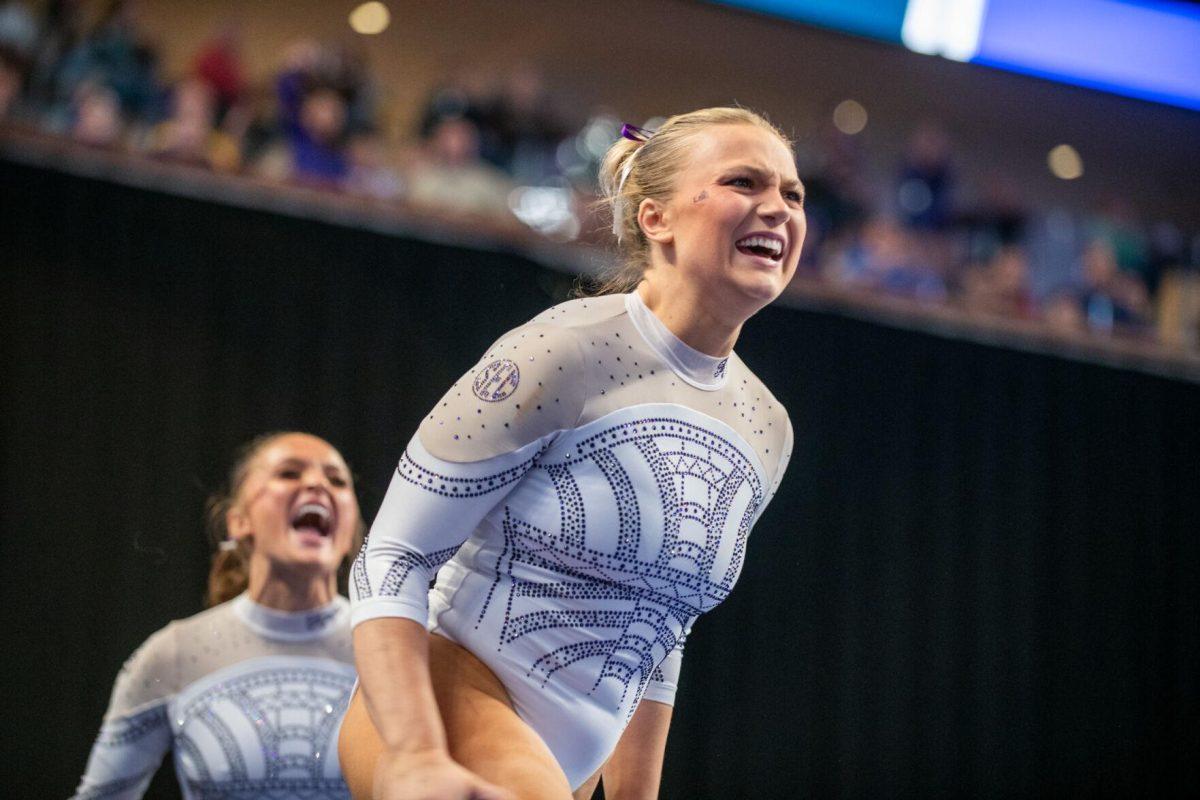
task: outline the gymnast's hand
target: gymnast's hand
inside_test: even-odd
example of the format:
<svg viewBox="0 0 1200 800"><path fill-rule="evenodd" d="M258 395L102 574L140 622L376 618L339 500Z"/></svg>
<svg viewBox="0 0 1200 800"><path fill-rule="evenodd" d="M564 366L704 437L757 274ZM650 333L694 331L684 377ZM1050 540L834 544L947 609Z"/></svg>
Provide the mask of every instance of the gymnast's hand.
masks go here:
<svg viewBox="0 0 1200 800"><path fill-rule="evenodd" d="M376 765L373 794L374 800L517 800L511 793L485 781L455 762L444 751L421 751L417 752L386 752L381 755Z"/></svg>

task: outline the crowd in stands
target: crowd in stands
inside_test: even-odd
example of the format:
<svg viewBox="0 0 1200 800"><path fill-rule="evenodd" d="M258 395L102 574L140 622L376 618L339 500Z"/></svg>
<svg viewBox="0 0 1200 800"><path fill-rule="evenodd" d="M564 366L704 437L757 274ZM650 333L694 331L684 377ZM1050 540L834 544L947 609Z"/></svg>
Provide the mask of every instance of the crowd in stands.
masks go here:
<svg viewBox="0 0 1200 800"><path fill-rule="evenodd" d="M619 130L620 118L606 110L580 115L545 87L541 74L529 65L498 75L482 67L454 75L430 94L413 130L400 137L383 125L382 92L361 49L307 39L288 46L274 75L262 84L246 74L238 32L228 25L197 47L185 75L165 76L158 54L140 31L135 0L106 0L100 8L83 0L48 0L36 14L19 1L0 0L0 119L7 125L32 127L82 143L196 166L473 217L516 220L552 237L601 241L604 224L594 214L596 166ZM806 185L809 231L801 268L807 279L907 299L920 304L954 306L982 316L1038 322L1059 330L1145 338L1161 336L1164 302L1176 303L1179 274L1191 288L1200 262L1200 234L1165 223L1149 224L1115 195L1090 209L1031 210L1002 176L970 187L960 177L961 158L947 132L933 122L916 124L901 161L886 175L871 166L859 140L830 127L818 140L798 142L798 162ZM1195 318L1171 312L1183 329L1167 339L1188 346L1200 346Z"/></svg>

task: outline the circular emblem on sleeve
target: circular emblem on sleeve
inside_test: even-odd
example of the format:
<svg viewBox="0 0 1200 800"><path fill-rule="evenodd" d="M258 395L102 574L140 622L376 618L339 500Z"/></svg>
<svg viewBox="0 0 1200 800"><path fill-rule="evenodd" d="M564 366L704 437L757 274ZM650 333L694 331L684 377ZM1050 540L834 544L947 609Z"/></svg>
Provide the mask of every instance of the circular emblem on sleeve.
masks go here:
<svg viewBox="0 0 1200 800"><path fill-rule="evenodd" d="M505 358L491 362L477 374L473 383L473 392L479 398L487 402L500 402L513 394L519 385L520 376L518 366L512 361Z"/></svg>

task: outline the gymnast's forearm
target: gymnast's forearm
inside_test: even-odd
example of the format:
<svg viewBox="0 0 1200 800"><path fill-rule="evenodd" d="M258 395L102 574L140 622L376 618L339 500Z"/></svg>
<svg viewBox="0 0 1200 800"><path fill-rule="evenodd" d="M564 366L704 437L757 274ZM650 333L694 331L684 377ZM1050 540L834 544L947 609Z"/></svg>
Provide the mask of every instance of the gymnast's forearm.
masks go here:
<svg viewBox="0 0 1200 800"><path fill-rule="evenodd" d="M394 753L445 752L447 748L445 732L433 691L429 668L429 635L423 626L411 620L402 618L378 618L365 621L354 629L354 647L361 688L370 718L387 750Z"/></svg>
<svg viewBox="0 0 1200 800"><path fill-rule="evenodd" d="M630 721L602 773L605 796L608 800L653 800L658 797L666 743L673 711L672 705L643 699Z"/></svg>

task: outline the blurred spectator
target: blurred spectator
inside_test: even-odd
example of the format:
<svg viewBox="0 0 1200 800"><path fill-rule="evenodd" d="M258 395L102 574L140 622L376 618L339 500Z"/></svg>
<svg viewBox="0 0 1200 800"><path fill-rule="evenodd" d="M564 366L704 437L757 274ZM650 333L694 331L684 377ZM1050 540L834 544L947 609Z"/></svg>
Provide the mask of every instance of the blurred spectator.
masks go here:
<svg viewBox="0 0 1200 800"><path fill-rule="evenodd" d="M1175 346L1195 348L1200 344L1200 273L1193 270L1178 269L1169 271L1162 277L1157 305L1158 332L1162 341Z"/></svg>
<svg viewBox="0 0 1200 800"><path fill-rule="evenodd" d="M96 147L115 147L121 144L124 131L124 125L121 114L120 99L116 92L106 86L94 83L84 83L76 91L71 135L77 142Z"/></svg>
<svg viewBox="0 0 1200 800"><path fill-rule="evenodd" d="M1137 275L1146 286L1156 286L1157 276L1150 273L1151 263L1147 238L1142 226L1137 221L1135 212L1127 200L1116 195L1111 195L1105 199L1097 214L1090 221L1088 228L1089 239L1104 239L1111 248L1117 267L1124 273Z"/></svg>
<svg viewBox="0 0 1200 800"><path fill-rule="evenodd" d="M363 50L343 45L324 45L306 38L290 45L285 54L283 72L275 79L280 128L289 150L291 178L305 183L341 187L350 174L351 166L348 146L353 136L372 136L375 129L376 101L377 92Z"/></svg>
<svg viewBox="0 0 1200 800"><path fill-rule="evenodd" d="M278 120L276 93L269 87L251 84L242 94L240 103L229 109L221 123L221 129L240 145L242 164L253 165L272 150L280 135ZM281 179L291 172L285 163Z"/></svg>
<svg viewBox="0 0 1200 800"><path fill-rule="evenodd" d="M1037 307L1028 285L1028 262L1024 251L1016 245L1009 245L999 249L985 267L969 268L964 276L962 288L964 307L975 313L1020 319L1034 319L1037 315Z"/></svg>
<svg viewBox="0 0 1200 800"><path fill-rule="evenodd" d="M562 173L557 157L558 144L576 132L563 123L555 108L555 101L545 87L541 72L531 65L521 65L509 71L499 87L494 87L490 75L479 69L464 70L451 82L440 87L432 93L421 116L420 132L423 139L429 139L442 122L462 118L471 123L479 140L480 159L507 173L519 183L536 185L556 181Z"/></svg>
<svg viewBox="0 0 1200 800"><path fill-rule="evenodd" d="M390 161L386 142L377 133L364 132L353 135L348 146L349 172L344 187L347 192L360 196L383 200L396 199L404 193L404 184L399 174Z"/></svg>
<svg viewBox="0 0 1200 800"><path fill-rule="evenodd" d="M1087 330L1086 320L1077 297L1075 293L1069 290L1060 290L1051 294L1046 300L1044 306L1043 319L1051 330L1061 333L1079 333Z"/></svg>
<svg viewBox="0 0 1200 800"><path fill-rule="evenodd" d="M60 94L60 72L66 55L74 49L83 36L82 0L50 0L45 6L31 54L30 72L26 90L30 103L44 113L58 112L57 122L62 125L70 110L70 93Z"/></svg>
<svg viewBox="0 0 1200 800"><path fill-rule="evenodd" d="M322 57L321 48L316 42L305 40L291 45L285 59L285 70L276 80L281 128L288 148L291 178L301 182L316 184L337 185L348 175L349 166L345 151L348 109L344 96L331 86L321 82L318 72Z"/></svg>
<svg viewBox="0 0 1200 800"><path fill-rule="evenodd" d="M156 77L158 55L141 37L137 27L137 6L134 0L109 0L92 33L67 54L58 73L58 92L60 96L74 93L74 89L85 82L100 83L112 89L118 96L122 113L131 119L148 119L160 112L161 91Z"/></svg>
<svg viewBox="0 0 1200 800"><path fill-rule="evenodd" d="M217 97L210 85L199 79L189 79L178 84L172 92L170 117L155 127L150 136L149 151L159 157L223 171L232 171L238 168L240 159L237 144L231 137L213 128L217 112Z"/></svg>
<svg viewBox="0 0 1200 800"><path fill-rule="evenodd" d="M1008 175L993 172L985 177L979 189L980 197L972 209L957 215L957 225L968 234L967 257L975 261L982 261L990 258L1001 248L1022 243L1026 238L1027 212L1022 203L1020 189Z"/></svg>
<svg viewBox="0 0 1200 800"><path fill-rule="evenodd" d="M449 119L465 118L474 124L480 139L480 154L482 159L495 165L502 166L505 158L497 110L499 103L498 95L492 83L491 72L480 68L460 70L450 81L435 88L428 98L420 115L418 134L422 141L428 140L437 126L443 121Z"/></svg>
<svg viewBox="0 0 1200 800"><path fill-rule="evenodd" d="M345 150L348 110L345 98L333 88L317 85L303 94L297 117L286 122L293 159L294 177L302 181L317 182L337 182L348 175L349 165Z"/></svg>
<svg viewBox="0 0 1200 800"><path fill-rule="evenodd" d="M952 202L953 179L950 140L945 131L935 124L927 122L920 125L911 136L899 173L897 195L899 209L903 223L912 228L938 230L946 229L952 219Z"/></svg>
<svg viewBox="0 0 1200 800"><path fill-rule="evenodd" d="M1083 285L1078 296L1080 307L1089 328L1098 332L1109 333L1115 328L1134 328L1142 326L1148 321L1149 303L1145 285L1137 275L1120 271L1112 244L1104 239L1095 239L1086 247L1082 256Z"/></svg>
<svg viewBox="0 0 1200 800"><path fill-rule="evenodd" d="M201 46L194 59L193 72L196 77L210 86L215 94L216 106L216 122L221 123L230 109L241 101L246 85L245 73L240 54L240 36L234 23L228 22L222 26L214 37Z"/></svg>
<svg viewBox="0 0 1200 800"><path fill-rule="evenodd" d="M503 173L480 159L480 143L478 129L470 120L461 117L441 120L432 131L421 158L411 168L408 176L409 196L413 202L465 212L497 216L508 216L507 198L513 186Z"/></svg>
<svg viewBox="0 0 1200 800"><path fill-rule="evenodd" d="M18 115L18 107L27 67L27 60L17 52L4 46L0 46L0 120L12 119Z"/></svg>
<svg viewBox="0 0 1200 800"><path fill-rule="evenodd" d="M33 52L38 36L37 24L34 17L25 4L16 0L4 0L0 5L0 50L6 50L27 59Z"/></svg>
<svg viewBox="0 0 1200 800"><path fill-rule="evenodd" d="M915 247L912 235L891 219L881 216L868 221L837 255L826 266L826 273L839 282L879 290L893 295L907 297L924 302L935 302L945 299L947 292L946 285L934 264Z"/></svg>
<svg viewBox="0 0 1200 800"><path fill-rule="evenodd" d="M546 89L541 71L526 63L510 71L504 84L497 113L502 150L500 154L501 162L497 164L519 183L537 185L559 175L555 156L558 143L571 133L556 114L554 99Z"/></svg>
<svg viewBox="0 0 1200 800"><path fill-rule="evenodd" d="M365 51L358 47L352 47L345 43L340 42L323 47L316 71L317 80L336 90L344 99L347 111L345 128L348 134L368 133L375 128L378 90L370 71Z"/></svg>
<svg viewBox="0 0 1200 800"><path fill-rule="evenodd" d="M857 138L838 131L834 125L830 124L823 128L819 151L807 153L810 166L803 175L805 190L805 208L808 227L802 259L802 266L811 267L816 264L819 253L827 238L835 232L858 224L865 218L871 205L866 183L864 162Z"/></svg>

